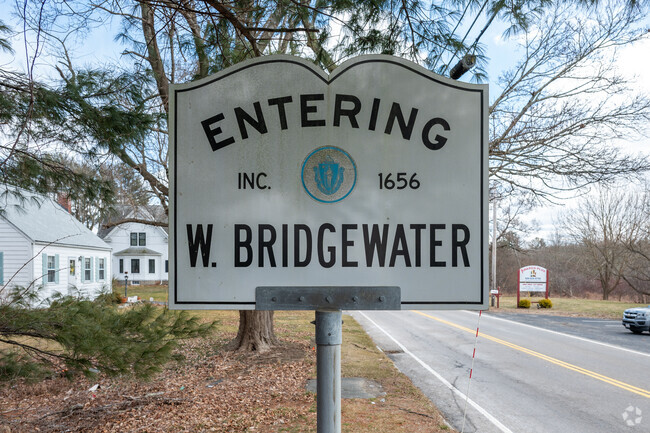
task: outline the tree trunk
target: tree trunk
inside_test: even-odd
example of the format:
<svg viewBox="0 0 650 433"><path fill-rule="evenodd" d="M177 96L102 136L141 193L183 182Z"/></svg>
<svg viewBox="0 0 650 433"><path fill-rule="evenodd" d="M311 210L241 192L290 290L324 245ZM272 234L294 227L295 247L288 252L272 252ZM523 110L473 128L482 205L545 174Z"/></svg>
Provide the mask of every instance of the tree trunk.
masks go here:
<svg viewBox="0 0 650 433"><path fill-rule="evenodd" d="M278 340L274 332L273 323L274 311L256 311L246 310L244 311L239 311L240 317L239 327L237 337L232 342L234 350L241 351L247 351L264 352L279 344Z"/></svg>

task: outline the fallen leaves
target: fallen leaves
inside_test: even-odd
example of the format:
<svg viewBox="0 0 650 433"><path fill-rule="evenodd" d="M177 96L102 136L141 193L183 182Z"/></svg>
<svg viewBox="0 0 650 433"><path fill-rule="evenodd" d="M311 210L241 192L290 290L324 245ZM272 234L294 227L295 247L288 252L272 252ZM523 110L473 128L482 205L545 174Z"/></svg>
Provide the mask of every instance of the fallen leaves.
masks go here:
<svg viewBox="0 0 650 433"><path fill-rule="evenodd" d="M315 355L310 313L286 313L275 318L281 325L275 328L284 346L263 354L244 354L224 350L225 345L237 330L237 314L228 316L220 315L221 322L217 336L211 339L197 339L184 342L177 352L184 360L171 363L149 382L104 377L100 374L90 379L77 379L70 381L61 377L30 384L24 383L0 384L0 433L45 432L90 432L95 433L134 432L229 432L270 433L291 432L316 433L315 395L305 391L306 381L315 375ZM353 320L346 319L344 343L342 350L343 369L351 376L360 376L379 381L387 395L377 400L347 399L342 402L343 431L350 433L386 432L401 433L431 433L452 431L429 400L378 351L374 350L372 341Z"/></svg>
<svg viewBox="0 0 650 433"><path fill-rule="evenodd" d="M262 355L243 356L214 349L224 345L225 340L196 340L185 342L179 352L185 356L185 361L171 364L150 382L139 382L128 379L97 376L90 381L82 378L71 382L63 378L54 378L35 384L17 383L0 387L0 426L11 428L10 432L170 432L272 432L300 417L314 417L310 411L315 397L305 391L305 383L313 373L314 357L308 343L297 341L284 342L284 346Z"/></svg>

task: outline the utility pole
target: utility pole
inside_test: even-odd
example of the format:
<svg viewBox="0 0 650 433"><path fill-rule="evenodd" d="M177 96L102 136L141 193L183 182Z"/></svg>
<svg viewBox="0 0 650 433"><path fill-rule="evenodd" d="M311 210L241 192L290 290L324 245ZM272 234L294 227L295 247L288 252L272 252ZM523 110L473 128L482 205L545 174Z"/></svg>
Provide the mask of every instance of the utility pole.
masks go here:
<svg viewBox="0 0 650 433"><path fill-rule="evenodd" d="M492 290L497 290L496 281L496 269L497 247L497 200L495 197L493 200L493 219L492 254Z"/></svg>

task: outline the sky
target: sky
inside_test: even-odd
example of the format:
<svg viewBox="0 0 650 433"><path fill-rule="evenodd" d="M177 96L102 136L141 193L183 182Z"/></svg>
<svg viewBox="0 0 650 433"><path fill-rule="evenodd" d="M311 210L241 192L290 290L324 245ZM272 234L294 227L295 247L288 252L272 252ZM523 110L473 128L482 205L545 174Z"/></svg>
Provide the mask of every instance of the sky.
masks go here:
<svg viewBox="0 0 650 433"><path fill-rule="evenodd" d="M650 36L631 46L626 47L618 54L617 65L623 75L633 79L638 92L644 92L650 95ZM549 240L556 229L556 225L561 222L563 213L569 212L576 207L578 201L569 199L560 205L551 205L541 206L522 219L534 228L533 232L528 236L528 240L540 237ZM639 125L639 130L645 133L646 139L625 139L619 140L615 143L622 151L635 155L641 154L650 157L650 124ZM622 190L629 190L629 186L626 182L618 186ZM646 24L650 30L650 20Z"/></svg>
<svg viewBox="0 0 650 433"><path fill-rule="evenodd" d="M115 40L115 35L119 29L119 21L114 19L107 22L102 28L94 29L81 41L76 41L73 60L76 65L98 65L111 63L120 58L120 53L126 48ZM513 66L517 56L513 55L514 44L502 37L506 25L495 22L480 40L486 45L489 61L487 69L490 86L490 94L494 97L498 92L496 81L500 74L509 67ZM635 81L635 87L640 92L650 93L650 32L645 39L633 45L621 49L616 55L616 64L621 73ZM0 0L0 20L12 27L16 33L11 40L15 54L0 53L0 68L4 68L23 71L27 70L27 64L21 22L9 11L13 10L15 0ZM538 207L522 219L534 227L527 239L538 237L548 238L555 230L555 223L565 211L575 204L576 200L568 200L559 206L547 204ZM625 152L650 155L650 137L640 141L621 140L615 144ZM644 130L646 137L650 136L650 125L639 125ZM52 62L52 58L42 58L39 63ZM650 29L650 18L646 18L645 27ZM53 69L49 68L50 74L54 73ZM471 35L469 39L476 37Z"/></svg>
<svg viewBox="0 0 650 433"><path fill-rule="evenodd" d="M650 94L650 18L646 18L643 25L649 32L645 38L632 45L627 46L617 51L615 63L621 74L633 82L636 91ZM550 240L556 230L556 226L561 222L563 214L570 211L576 207L578 200L571 199L575 194L567 194L567 199L558 204L543 203L532 211L521 218L531 229L530 233L524 238L529 241L538 237ZM483 42L487 43L487 51L490 58L489 65L487 70L490 78L490 93L493 97L498 90L494 83L500 74L508 67L514 64L513 60L518 56L512 56L513 44L503 39L502 35L505 25L491 27L483 38ZM639 131L644 133L645 138L631 138L619 140L614 143L623 152L635 155L641 154L650 157L650 124L639 125ZM628 189L629 185L621 183L618 188Z"/></svg>

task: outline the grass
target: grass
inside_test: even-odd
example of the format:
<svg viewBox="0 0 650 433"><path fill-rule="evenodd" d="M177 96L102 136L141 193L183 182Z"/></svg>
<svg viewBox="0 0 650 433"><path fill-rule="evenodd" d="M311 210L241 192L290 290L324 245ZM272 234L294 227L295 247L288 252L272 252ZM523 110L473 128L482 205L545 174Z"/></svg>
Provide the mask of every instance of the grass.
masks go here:
<svg viewBox="0 0 650 433"><path fill-rule="evenodd" d="M627 302L569 298L550 298L554 306L550 309L537 309L534 303L530 309L520 309L516 308L516 296L510 296L506 297L502 296L500 300L500 309L490 307L490 311L495 312L513 312L525 314L549 314L582 317L589 317L611 319L621 319L623 311L628 308L641 307L647 306L649 304L643 304ZM529 299L535 302L541 298L531 297L526 298L522 297L521 299Z"/></svg>
<svg viewBox="0 0 650 433"><path fill-rule="evenodd" d="M381 352L376 347L373 341L358 323L350 316L344 316L343 335L342 356L342 377L364 377L379 381L386 378L392 377L394 373L394 367L391 361Z"/></svg>
<svg viewBox="0 0 650 433"><path fill-rule="evenodd" d="M398 371L390 359L378 349L372 340L352 317L345 315L343 333L342 360L342 377L364 377L379 382L387 395L374 401L360 400L345 400L342 405L343 431L352 433L371 432L435 432L452 431L446 424L436 408L409 379Z"/></svg>
<svg viewBox="0 0 650 433"><path fill-rule="evenodd" d="M380 382L387 395L374 399L343 399L342 404L342 431L346 433L367 433L374 432L409 433L430 432L435 433L454 431L447 426L436 408L407 377L400 373L388 357L380 351L358 323L351 316L344 316L342 355L342 377L362 377ZM491 309L495 312L514 312L522 314L549 314L620 319L623 310L630 307L647 305L627 302L560 298L552 298L553 308L549 310L532 308L528 310L516 308L516 296L501 297L499 310ZM274 323L276 335L283 340L309 342L313 348L314 326L310 323L314 318L314 312L276 312ZM190 313L206 320L217 320L220 333L235 337L238 328L239 315L236 311L195 310ZM299 432L316 433L316 403L305 414L298 417L288 425L277 426L268 432ZM167 285L140 285L128 287L128 296L140 296L143 300L167 301ZM290 411L295 409L289 406L269 408L275 412ZM122 294L124 286L117 283L114 290ZM317 375L314 364L313 379ZM540 299L536 297L528 299L535 301ZM256 367L251 362L251 369Z"/></svg>
<svg viewBox="0 0 650 433"><path fill-rule="evenodd" d="M313 343L314 340L315 326L309 322L314 321L314 312L308 311L297 311L295 312L277 312L274 316L274 328L276 336L281 339L291 338Z"/></svg>
<svg viewBox="0 0 650 433"><path fill-rule="evenodd" d="M363 433L378 432L409 433L429 432L434 433L453 431L446 424L436 408L407 377L400 373L389 358L377 348L372 340L352 317L346 315L343 319L343 342L341 350L341 377L361 377L379 382L387 394L377 399L342 399L342 433ZM280 329L291 324L290 330L298 330L303 336L307 330L312 336L314 331L313 326L306 329L303 325L297 325L295 318L290 317L296 313L276 312L276 328ZM278 432L289 433L297 432L311 433L316 432L315 417L308 419L302 419L293 425L282 427ZM307 317L310 322L314 318L314 312L307 312ZM314 405L311 412L317 411Z"/></svg>
<svg viewBox="0 0 650 433"><path fill-rule="evenodd" d="M149 301L152 297L154 301L161 302L167 302L168 298L168 286L159 284L149 285L132 285L129 283L127 287L127 296L138 296L143 300ZM124 282L118 282L113 284L113 291L118 293L123 296L124 294Z"/></svg>

